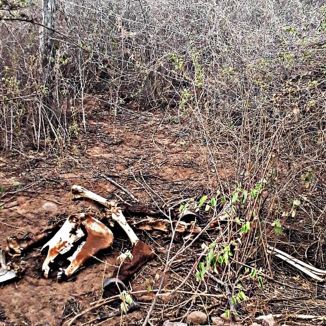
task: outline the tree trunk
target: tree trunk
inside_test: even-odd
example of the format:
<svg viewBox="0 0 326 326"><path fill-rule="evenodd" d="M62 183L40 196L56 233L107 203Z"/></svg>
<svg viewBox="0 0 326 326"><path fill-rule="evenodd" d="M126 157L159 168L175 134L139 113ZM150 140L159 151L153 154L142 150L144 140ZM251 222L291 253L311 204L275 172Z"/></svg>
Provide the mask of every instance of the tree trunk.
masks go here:
<svg viewBox="0 0 326 326"><path fill-rule="evenodd" d="M44 94L43 103L46 107L50 108L53 104L54 96L54 80L53 69L54 67L56 50L54 42L55 15L56 4L56 0L43 0L43 25L46 27L42 27L40 44L42 63L42 74L44 89ZM54 108L52 107L52 113Z"/></svg>

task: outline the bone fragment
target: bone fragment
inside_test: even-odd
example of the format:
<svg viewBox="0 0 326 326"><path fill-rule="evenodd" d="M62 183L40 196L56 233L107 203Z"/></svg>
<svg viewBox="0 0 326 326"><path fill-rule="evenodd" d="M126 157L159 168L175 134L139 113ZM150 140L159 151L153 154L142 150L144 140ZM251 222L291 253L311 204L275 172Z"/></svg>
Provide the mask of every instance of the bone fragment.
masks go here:
<svg viewBox="0 0 326 326"><path fill-rule="evenodd" d="M121 228L125 231L133 246L132 253L132 257L131 261L124 261L118 270L116 277L123 281L127 280L141 269L142 266L150 260L154 258L155 256L153 249L148 245L139 239L127 222L125 217L115 201L109 201L102 197L80 186L74 185L72 188L72 193L74 194L74 198L83 198L90 199L97 202L101 204L109 209L112 215L112 219L119 224Z"/></svg>
<svg viewBox="0 0 326 326"><path fill-rule="evenodd" d="M149 217L151 218L144 219L134 223L133 226L138 229L148 231L158 230L166 233L171 231L171 224L169 220L163 219L156 219ZM173 228L174 226L176 232L179 233L184 233L188 232L191 234L197 234L201 232L201 228L194 223L192 221L191 223L187 223L183 221L174 221L173 224Z"/></svg>
<svg viewBox="0 0 326 326"><path fill-rule="evenodd" d="M82 222L83 226L85 227L87 235L86 241L82 242L72 256L67 259L71 262L65 270L61 270L58 274L58 279L68 278L78 270L89 258L94 256L98 251L102 250L111 246L113 242L113 235L110 229L101 222L89 215L86 220Z"/></svg>
<svg viewBox="0 0 326 326"><path fill-rule="evenodd" d="M313 272L318 275L326 275L326 270L322 270L317 268L302 261L276 248L274 248L270 246L266 247L273 253L273 252L277 253L285 258L289 259L305 267Z"/></svg>
<svg viewBox="0 0 326 326"><path fill-rule="evenodd" d="M293 257L278 249L268 246L267 252L276 256L304 273L314 279L321 282L325 280L318 275L326 275L326 271L315 268L315 267L305 263L300 260Z"/></svg>
<svg viewBox="0 0 326 326"><path fill-rule="evenodd" d="M17 275L16 271L9 269L11 268L7 265L5 257L5 252L2 250L0 250L0 284L5 283L16 278L17 276Z"/></svg>
<svg viewBox="0 0 326 326"><path fill-rule="evenodd" d="M60 254L63 254L71 249L74 243L86 235L76 224L76 219L74 216L70 216L65 222L55 235L42 247L42 252L46 248L48 248L47 256L43 263L42 268L43 273L46 278L48 278L50 270L50 264L54 262L55 258Z"/></svg>
<svg viewBox="0 0 326 326"><path fill-rule="evenodd" d="M48 278L50 271L50 266L59 254L62 255L70 251L74 246L77 241L85 237L85 239L79 246L72 256L68 259L70 262L69 266L65 269L61 269L57 276L60 279L69 277L78 270L87 259L95 255L100 250L111 246L113 239L113 235L110 229L101 222L93 217L82 214L69 217L55 235L43 246L42 250L48 248L47 256L43 264L42 269L45 277Z"/></svg>
<svg viewBox="0 0 326 326"><path fill-rule="evenodd" d="M82 199L80 198L90 199L110 209L118 206L116 201L110 201L90 191L83 187L77 185L73 185L72 188L72 192L74 196L74 199Z"/></svg>

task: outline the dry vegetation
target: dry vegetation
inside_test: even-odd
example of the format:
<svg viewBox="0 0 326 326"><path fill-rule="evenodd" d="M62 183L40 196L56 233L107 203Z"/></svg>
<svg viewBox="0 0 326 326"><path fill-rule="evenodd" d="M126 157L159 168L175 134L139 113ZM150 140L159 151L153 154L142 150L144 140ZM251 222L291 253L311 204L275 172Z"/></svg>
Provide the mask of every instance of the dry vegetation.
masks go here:
<svg viewBox="0 0 326 326"><path fill-rule="evenodd" d="M173 232L168 242L161 243L167 253L161 256L163 281L167 272L185 280L176 288L180 291L173 304L154 306L150 316L156 325L169 318L180 320L197 307L211 315L230 314L247 323L257 314L266 312L287 313L287 304L295 312L326 316L324 302L314 291L315 283L301 275L301 283L292 276L298 273L286 265L279 267L266 252L267 242L320 268L326 268L325 198L326 58L326 8L322 1L296 0L282 1L270 0L258 1L223 0L91 1L78 1L57 1L55 42L56 56L51 77L53 82L51 89L44 87L38 39L41 19L41 9L38 4L0 2L0 148L3 152L30 153L36 151L62 156L84 143L91 134L90 121L96 121L99 113L108 113L121 122L133 110L146 117L159 114L168 122L165 127L179 132L198 152L206 155L206 169L198 176L209 186L191 190L188 194L195 198L194 204L186 201L183 205L194 205L200 209L202 233L194 239L179 241ZM209 223L219 214L225 202L230 202L235 212L233 218L217 223L215 228L208 230ZM150 198L169 216L161 198L171 200L171 196L160 196L155 192ZM305 309L295 300L302 297L302 288L309 293ZM85 105L90 97L97 100L98 110ZM293 287L281 290L282 277L286 277ZM277 292L280 300L285 297L284 301L276 301L273 292ZM225 168L232 172L225 178ZM138 320L145 321L146 312ZM4 195L13 189L4 189ZM211 208L204 212L207 203ZM190 255L188 262L180 265Z"/></svg>

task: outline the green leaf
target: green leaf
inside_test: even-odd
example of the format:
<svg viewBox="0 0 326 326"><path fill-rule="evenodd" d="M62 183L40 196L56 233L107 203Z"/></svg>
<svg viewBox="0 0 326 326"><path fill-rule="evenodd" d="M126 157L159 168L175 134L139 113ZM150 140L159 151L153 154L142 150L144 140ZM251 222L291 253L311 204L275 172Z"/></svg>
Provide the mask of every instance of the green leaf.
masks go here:
<svg viewBox="0 0 326 326"><path fill-rule="evenodd" d="M274 226L274 231L276 235L280 235L283 234L283 230L282 225L280 219L276 219L272 224L273 228Z"/></svg>
<svg viewBox="0 0 326 326"><path fill-rule="evenodd" d="M184 213L186 210L188 206L188 203L182 203L181 205L180 203L179 211L180 213Z"/></svg>
<svg viewBox="0 0 326 326"><path fill-rule="evenodd" d="M242 203L245 204L247 200L248 195L248 191L247 190L243 190L242 197Z"/></svg>
<svg viewBox="0 0 326 326"><path fill-rule="evenodd" d="M200 199L198 203L198 207L201 208L207 200L208 198L208 196L207 195L203 195Z"/></svg>
<svg viewBox="0 0 326 326"><path fill-rule="evenodd" d="M241 235L242 234L245 234L249 232L250 230L250 223L248 220L247 222L243 224L240 230Z"/></svg>
<svg viewBox="0 0 326 326"><path fill-rule="evenodd" d="M120 305L120 309L122 313L127 314L128 310L129 310L129 306L133 303L133 300L131 296L128 292L124 291L122 293L121 291L120 297L119 295L121 301Z"/></svg>
<svg viewBox="0 0 326 326"><path fill-rule="evenodd" d="M231 312L228 308L227 310L225 310L223 314L222 313L221 317L226 320L230 320L231 318Z"/></svg>
<svg viewBox="0 0 326 326"><path fill-rule="evenodd" d="M212 207L216 207L217 205L217 199L214 197L212 197L210 201L211 208Z"/></svg>
<svg viewBox="0 0 326 326"><path fill-rule="evenodd" d="M202 262L201 261L198 265L197 271L196 273L196 277L197 281L202 281L204 278L206 271L207 271L204 263Z"/></svg>
<svg viewBox="0 0 326 326"><path fill-rule="evenodd" d="M237 191L233 193L231 201L232 204L236 204L238 201L239 194Z"/></svg>
<svg viewBox="0 0 326 326"><path fill-rule="evenodd" d="M263 288L263 279L261 275L258 275L257 280L258 280L258 284L260 288Z"/></svg>

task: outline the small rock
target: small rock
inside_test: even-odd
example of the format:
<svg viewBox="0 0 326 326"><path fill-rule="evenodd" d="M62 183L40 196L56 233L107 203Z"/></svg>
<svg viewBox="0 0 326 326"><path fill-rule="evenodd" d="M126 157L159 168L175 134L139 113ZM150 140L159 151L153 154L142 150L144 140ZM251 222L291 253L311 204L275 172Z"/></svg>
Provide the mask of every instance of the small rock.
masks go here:
<svg viewBox="0 0 326 326"><path fill-rule="evenodd" d="M188 324L200 325L207 324L207 321L208 319L206 314L200 311L193 311L188 315L186 319Z"/></svg>
<svg viewBox="0 0 326 326"><path fill-rule="evenodd" d="M220 317L213 317L211 318L212 322L212 325L217 326L221 326L225 325L225 324L224 320Z"/></svg>
<svg viewBox="0 0 326 326"><path fill-rule="evenodd" d="M137 297L138 301L145 302L152 302L155 296L152 294L153 295L149 294L148 295L144 295Z"/></svg>
<svg viewBox="0 0 326 326"><path fill-rule="evenodd" d="M268 314L270 315L265 315L257 317L256 319L260 321L261 321L262 325L263 326L276 326L276 323L272 314Z"/></svg>
<svg viewBox="0 0 326 326"><path fill-rule="evenodd" d="M172 301L173 300L175 296L170 293L165 293L161 295L160 298L164 303L168 303Z"/></svg>
<svg viewBox="0 0 326 326"><path fill-rule="evenodd" d="M42 205L42 209L47 212L50 213L57 213L58 209L58 205L54 203L50 202L46 202Z"/></svg>
<svg viewBox="0 0 326 326"><path fill-rule="evenodd" d="M186 323L178 322L171 322L168 320L166 320L163 324L163 326L187 326L187 325Z"/></svg>

